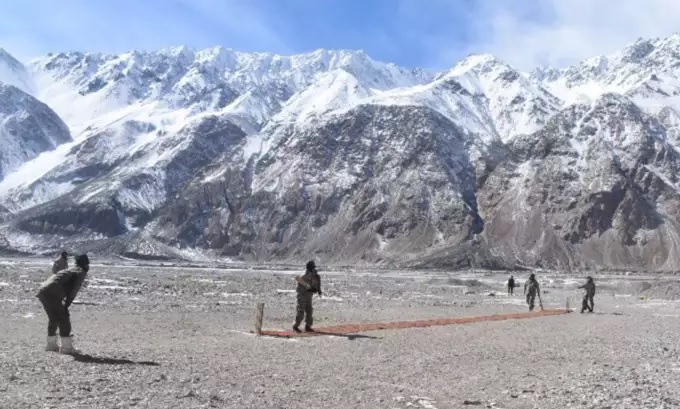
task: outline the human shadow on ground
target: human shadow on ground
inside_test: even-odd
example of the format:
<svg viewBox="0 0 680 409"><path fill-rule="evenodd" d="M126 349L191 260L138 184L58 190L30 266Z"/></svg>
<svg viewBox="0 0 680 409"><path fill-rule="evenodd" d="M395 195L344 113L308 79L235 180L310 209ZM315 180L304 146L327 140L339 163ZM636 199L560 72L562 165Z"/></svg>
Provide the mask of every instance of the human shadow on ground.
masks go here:
<svg viewBox="0 0 680 409"><path fill-rule="evenodd" d="M356 334L347 334L327 332L316 330L313 332L297 334L292 334L284 332L276 333L278 332L264 332L262 335L269 337L278 338L285 338L289 339L300 338L310 338L320 336L325 336L347 338L348 340L367 339L382 339L378 337L366 335Z"/></svg>
<svg viewBox="0 0 680 409"><path fill-rule="evenodd" d="M344 334L327 332L316 330L308 335L310 336L324 336L341 337L349 339L347 340L366 339L382 339L378 337L366 335L356 334Z"/></svg>
<svg viewBox="0 0 680 409"><path fill-rule="evenodd" d="M106 357L99 357L81 353L71 354L75 361L86 363L102 364L111 365L132 365L155 366L161 366L158 363L150 361L134 361L126 359L121 359Z"/></svg>

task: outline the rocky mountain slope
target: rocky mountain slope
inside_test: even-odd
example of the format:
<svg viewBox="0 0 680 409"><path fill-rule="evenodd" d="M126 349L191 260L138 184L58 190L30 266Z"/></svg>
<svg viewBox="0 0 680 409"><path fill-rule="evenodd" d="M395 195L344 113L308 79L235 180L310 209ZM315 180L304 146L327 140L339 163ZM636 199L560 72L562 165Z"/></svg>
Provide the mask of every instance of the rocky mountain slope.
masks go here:
<svg viewBox="0 0 680 409"><path fill-rule="evenodd" d="M54 251L62 247L138 257L228 257L233 259L301 261L315 256L320 262L503 267L538 266L549 268L680 269L677 168L679 143L680 35L658 40L640 40L620 52L562 69L540 68L528 75L489 55L470 56L443 73L432 73L376 62L360 51L319 51L289 57L238 52L221 48L198 50L182 48L117 55L66 53L49 55L24 66L6 54L0 55L0 80L4 88L49 105L69 125L60 138L44 130L43 144L21 145L26 133L10 134L7 144L22 152L0 174L0 203L4 209L0 243L5 249L33 252ZM40 129L53 129L60 119L39 120Z"/></svg>
<svg viewBox="0 0 680 409"><path fill-rule="evenodd" d="M0 82L0 147L0 178L3 178L27 161L35 158L41 153L53 150L58 146L71 140L71 136L68 127L50 107L15 86Z"/></svg>

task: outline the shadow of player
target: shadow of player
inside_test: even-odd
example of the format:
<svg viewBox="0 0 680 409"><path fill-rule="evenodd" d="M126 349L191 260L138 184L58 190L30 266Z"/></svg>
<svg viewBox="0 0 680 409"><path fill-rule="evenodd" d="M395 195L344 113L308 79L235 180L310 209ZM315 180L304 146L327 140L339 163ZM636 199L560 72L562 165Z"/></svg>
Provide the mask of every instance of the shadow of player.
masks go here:
<svg viewBox="0 0 680 409"><path fill-rule="evenodd" d="M345 334L326 332L315 330L314 332L309 335L314 334L323 336L327 336L340 337L346 338L349 340L364 339L382 339L379 337L371 336L367 335L355 334Z"/></svg>
<svg viewBox="0 0 680 409"><path fill-rule="evenodd" d="M133 365L156 366L161 366L158 363L149 361L134 361L126 359L121 359L105 357L99 357L80 353L70 355L75 359L75 361L86 363L102 364L111 365Z"/></svg>

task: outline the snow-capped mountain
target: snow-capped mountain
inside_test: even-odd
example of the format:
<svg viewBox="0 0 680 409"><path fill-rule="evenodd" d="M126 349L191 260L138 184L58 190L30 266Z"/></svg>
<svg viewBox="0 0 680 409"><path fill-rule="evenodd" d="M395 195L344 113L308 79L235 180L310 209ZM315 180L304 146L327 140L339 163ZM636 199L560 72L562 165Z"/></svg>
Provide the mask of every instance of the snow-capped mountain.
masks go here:
<svg viewBox="0 0 680 409"><path fill-rule="evenodd" d="M259 127L294 94L302 91L324 74L337 70L344 70L370 87L378 90L413 85L428 80L429 76L421 71L413 71L374 61L361 51L337 51L319 50L312 53L287 57L266 53L243 53L218 47L204 50L193 50L183 46L154 52L131 52L120 55L65 53L53 55L33 61L30 66L38 85L37 97L56 107L58 113L69 123L84 129L100 116L124 110L130 115L129 108L153 104L156 110L163 108L173 110L182 109L194 114L209 111L219 111L223 114L241 117L254 127Z"/></svg>
<svg viewBox="0 0 680 409"><path fill-rule="evenodd" d="M467 58L448 71L438 75L435 80L425 85L396 90L380 94L375 103L390 105L426 105L438 111L455 122L480 135L488 141L499 140L505 142L520 134L532 133L541 128L547 119L559 110L561 102L541 86L529 81L514 68L490 55L475 55Z"/></svg>
<svg viewBox="0 0 680 409"><path fill-rule="evenodd" d="M674 270L680 267L680 248L675 240L680 230L678 207L680 200L677 174L680 164L678 152L669 142L666 130L659 120L644 112L627 97L615 94L605 94L592 105L571 105L554 117L542 131L515 140L510 147L512 158L494 171L479 194L480 208L487 209L484 236L495 255L508 261L515 259L521 264L563 268L578 268L600 266L621 269L642 265Z"/></svg>
<svg viewBox="0 0 680 409"><path fill-rule="evenodd" d="M25 66L6 51L0 47L0 82L16 87L25 92L30 94L35 92L35 85L31 76Z"/></svg>
<svg viewBox="0 0 680 409"><path fill-rule="evenodd" d="M640 40L614 55L597 57L563 69L541 68L526 74L490 55L472 55L442 73L429 73L375 61L361 51L320 51L292 56L239 52L219 47L198 51L183 47L117 55L77 53L52 54L23 65L8 55L0 54L0 79L18 86L9 89L50 105L69 127L74 139L50 137L40 150L21 145L23 134L9 134L6 144L24 152L1 176L0 198L6 221L0 229L6 249L34 252L51 251L64 247L139 257L189 257L194 253L260 260L303 260L315 256L326 262L396 262L431 265L511 267L521 265L567 268L631 268L676 269L680 266L678 208L677 156L680 148L680 81L680 35L658 40Z"/></svg>
<svg viewBox="0 0 680 409"><path fill-rule="evenodd" d="M71 140L71 136L67 126L54 111L44 104L15 86L0 82L0 147L0 178L3 178L23 164L44 152L53 150L58 146Z"/></svg>
<svg viewBox="0 0 680 409"><path fill-rule="evenodd" d="M612 55L594 57L574 66L562 69L540 68L531 73L530 78L545 85L547 89L567 103L589 102L594 100L605 93L613 92L629 95L639 104L644 105L649 109L658 111L668 105L677 105L680 101L675 98L680 92L679 70L680 46L680 33L666 38L653 40L641 39Z"/></svg>

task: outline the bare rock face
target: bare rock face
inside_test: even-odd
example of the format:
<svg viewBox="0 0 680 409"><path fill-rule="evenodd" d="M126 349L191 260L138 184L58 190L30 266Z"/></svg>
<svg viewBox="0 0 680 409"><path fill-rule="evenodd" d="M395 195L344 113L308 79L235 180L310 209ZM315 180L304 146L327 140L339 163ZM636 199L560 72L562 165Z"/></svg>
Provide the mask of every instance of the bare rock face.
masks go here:
<svg viewBox="0 0 680 409"><path fill-rule="evenodd" d="M192 183L181 196L190 199L171 204L162 210L159 237L174 238L183 245L196 245L196 238L211 248L221 248L224 254L256 258L305 259L311 254L322 254L337 261L362 259L376 261L386 258L407 259L413 255L460 242L481 231L483 226L476 210L474 169L466 149L466 134L442 116L427 108L363 106L325 122L315 129L284 129L268 153L252 164L239 164L226 170L219 183L205 183L200 190Z"/></svg>
<svg viewBox="0 0 680 409"><path fill-rule="evenodd" d="M677 213L679 196L677 186L678 155L667 139L666 130L657 119L644 113L627 98L610 94L603 96L594 106L573 106L554 117L543 130L515 141L511 148L512 158L493 172L479 194L479 206L486 223L483 235L495 254L501 254L506 263L514 261L521 264L557 268L572 268L583 267L676 269L680 249L673 239L678 232Z"/></svg>

